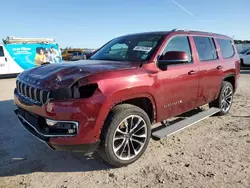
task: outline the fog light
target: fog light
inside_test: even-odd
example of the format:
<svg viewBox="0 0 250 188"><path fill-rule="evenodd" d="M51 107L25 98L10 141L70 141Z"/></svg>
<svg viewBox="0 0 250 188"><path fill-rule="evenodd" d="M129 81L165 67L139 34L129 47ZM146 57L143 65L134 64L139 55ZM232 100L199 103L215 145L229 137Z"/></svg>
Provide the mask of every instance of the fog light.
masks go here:
<svg viewBox="0 0 250 188"><path fill-rule="evenodd" d="M46 124L49 126L53 126L58 123L56 122L58 121L53 121L53 120L46 119Z"/></svg>
<svg viewBox="0 0 250 188"><path fill-rule="evenodd" d="M45 127L45 132L47 133L58 134L62 135L63 134L67 135L68 134L77 134L78 132L78 123L73 121L59 121L47 119L46 120L47 127Z"/></svg>

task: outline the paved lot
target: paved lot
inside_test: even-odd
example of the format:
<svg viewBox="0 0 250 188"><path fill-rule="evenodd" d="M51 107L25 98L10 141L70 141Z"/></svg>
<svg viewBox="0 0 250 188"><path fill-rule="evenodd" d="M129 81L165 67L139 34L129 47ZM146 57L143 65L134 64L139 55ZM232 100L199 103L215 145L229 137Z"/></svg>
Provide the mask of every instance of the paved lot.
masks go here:
<svg viewBox="0 0 250 188"><path fill-rule="evenodd" d="M154 141L152 140L147 151L139 161L127 167L118 169L112 169L108 166L97 156L85 156L79 153L72 153L52 151L45 145L30 135L27 131L22 128L13 112L14 107L13 100L13 92L15 85L15 79L0 79L0 187L114 187L226 187L250 187L250 70L241 71L240 86L235 96L233 107L229 115L222 117L212 117L194 126L176 134L162 141Z"/></svg>

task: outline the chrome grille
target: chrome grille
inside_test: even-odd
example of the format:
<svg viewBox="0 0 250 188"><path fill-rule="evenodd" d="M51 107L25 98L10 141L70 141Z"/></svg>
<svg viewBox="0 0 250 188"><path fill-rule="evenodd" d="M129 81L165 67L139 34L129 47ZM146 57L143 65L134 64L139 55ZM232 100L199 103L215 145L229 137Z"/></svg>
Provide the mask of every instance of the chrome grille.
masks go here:
<svg viewBox="0 0 250 188"><path fill-rule="evenodd" d="M45 90L38 89L23 83L19 81L17 81L16 84L16 88L18 93L27 98L28 98L37 103L44 104L47 102L50 97L50 92Z"/></svg>

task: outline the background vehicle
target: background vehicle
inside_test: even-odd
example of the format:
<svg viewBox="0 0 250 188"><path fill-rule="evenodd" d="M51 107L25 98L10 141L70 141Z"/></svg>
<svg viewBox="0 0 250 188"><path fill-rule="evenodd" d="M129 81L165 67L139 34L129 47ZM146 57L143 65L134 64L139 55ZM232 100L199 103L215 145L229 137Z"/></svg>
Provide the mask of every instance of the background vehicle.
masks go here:
<svg viewBox="0 0 250 188"><path fill-rule="evenodd" d="M82 49L67 49L63 51L62 54L62 58L65 60L69 60L69 55L70 57L73 53L77 52L76 53L80 52L78 53L82 52L83 53L86 51Z"/></svg>
<svg viewBox="0 0 250 188"><path fill-rule="evenodd" d="M233 100L233 95L237 88L240 69L240 61L235 47L231 38L223 35L204 32L175 29L171 31L142 33L124 36L114 39L95 52L90 59L61 65L49 65L27 71L18 76L14 96L14 100L18 108L15 112L23 126L34 135L54 149L61 150L88 152L98 150L103 159L112 165L118 167L128 165L139 159L146 149L150 139L151 135L159 139L167 136L185 128L214 114L223 115L229 113ZM208 103L210 109L201 112L187 119L168 126L165 120L197 108ZM152 133L152 123L162 122L162 127Z"/></svg>
<svg viewBox="0 0 250 188"><path fill-rule="evenodd" d="M54 39L38 38L23 38L7 37L7 39L3 40L3 44L0 44L0 75L13 74L19 73L23 71L28 69L33 68L44 63L50 62L51 63L61 63L62 61L60 50Z"/></svg>
<svg viewBox="0 0 250 188"><path fill-rule="evenodd" d="M248 48L244 50L240 52L239 51L239 56L241 60L241 65L244 66L250 66L250 48Z"/></svg>
<svg viewBox="0 0 250 188"><path fill-rule="evenodd" d="M82 60L87 58L85 54L82 52L73 52L73 53L68 55L68 60L71 61Z"/></svg>

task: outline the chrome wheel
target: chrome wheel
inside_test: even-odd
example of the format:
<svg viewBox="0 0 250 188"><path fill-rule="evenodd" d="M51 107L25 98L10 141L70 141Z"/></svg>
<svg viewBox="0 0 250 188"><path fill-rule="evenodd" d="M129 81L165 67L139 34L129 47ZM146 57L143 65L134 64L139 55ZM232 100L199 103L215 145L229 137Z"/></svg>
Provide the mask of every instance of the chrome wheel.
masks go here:
<svg viewBox="0 0 250 188"><path fill-rule="evenodd" d="M233 91L231 87L227 86L223 91L221 103L221 109L225 112L227 112L230 108L232 103L233 95Z"/></svg>
<svg viewBox="0 0 250 188"><path fill-rule="evenodd" d="M130 160L137 156L143 148L147 140L147 127L146 123L143 118L137 115L131 115L124 119L118 126L113 136L113 151L117 158L121 160Z"/></svg>

